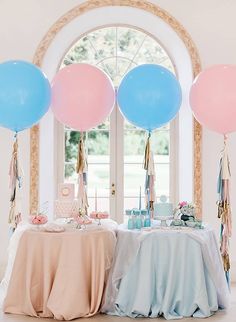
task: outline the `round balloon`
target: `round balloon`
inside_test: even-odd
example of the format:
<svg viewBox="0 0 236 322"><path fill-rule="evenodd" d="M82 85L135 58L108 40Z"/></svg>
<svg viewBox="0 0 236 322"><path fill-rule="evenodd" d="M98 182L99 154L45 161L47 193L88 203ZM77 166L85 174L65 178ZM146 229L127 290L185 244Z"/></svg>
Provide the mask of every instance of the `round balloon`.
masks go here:
<svg viewBox="0 0 236 322"><path fill-rule="evenodd" d="M9 61L0 64L0 126L2 126L17 132L30 127L38 122L47 111L50 105L51 91L50 83L38 67L28 62L22 61Z"/></svg>
<svg viewBox="0 0 236 322"><path fill-rule="evenodd" d="M162 126L172 120L178 112L180 107L182 98L180 85L174 74L165 68L159 65L149 64L145 64L134 68L126 74L121 83L118 90L118 103L121 111L125 118L138 127L151 131Z"/></svg>
<svg viewBox="0 0 236 322"><path fill-rule="evenodd" d="M103 71L96 67L88 64L72 64L60 70L53 79L52 86L52 103L51 107L54 114L58 121L74 129L81 131L86 131L102 123L111 112L115 101L115 91L112 83L110 79Z"/></svg>
<svg viewBox="0 0 236 322"><path fill-rule="evenodd" d="M196 78L190 90L190 105L194 115L198 122L209 129L222 134L226 134L231 132L236 131L236 65L216 65L208 68L201 72Z"/></svg>

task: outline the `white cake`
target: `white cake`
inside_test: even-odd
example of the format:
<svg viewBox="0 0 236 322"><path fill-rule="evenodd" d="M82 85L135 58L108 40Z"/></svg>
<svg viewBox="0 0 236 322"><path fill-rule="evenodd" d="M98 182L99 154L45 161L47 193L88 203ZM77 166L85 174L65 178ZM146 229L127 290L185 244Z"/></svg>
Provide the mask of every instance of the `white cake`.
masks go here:
<svg viewBox="0 0 236 322"><path fill-rule="evenodd" d="M161 196L160 199L161 202L157 203L154 203L154 217L159 216L167 217L172 216L173 216L173 204L171 203L166 202L167 199L166 196Z"/></svg>
<svg viewBox="0 0 236 322"><path fill-rule="evenodd" d="M74 216L78 214L79 213L79 209L78 200L74 199L75 200L55 200L54 205L54 210L55 218L69 218Z"/></svg>
<svg viewBox="0 0 236 322"><path fill-rule="evenodd" d="M70 218L77 215L79 212L78 200L76 199L75 198L75 189L74 184L68 183L60 183L58 186L58 199L54 201L54 217L57 218Z"/></svg>

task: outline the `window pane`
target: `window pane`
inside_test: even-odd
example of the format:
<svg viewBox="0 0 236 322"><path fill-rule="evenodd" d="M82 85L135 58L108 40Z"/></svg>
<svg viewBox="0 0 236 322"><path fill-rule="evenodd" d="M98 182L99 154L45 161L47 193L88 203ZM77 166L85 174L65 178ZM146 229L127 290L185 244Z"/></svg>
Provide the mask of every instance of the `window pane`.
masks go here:
<svg viewBox="0 0 236 322"><path fill-rule="evenodd" d="M124 150L125 156L130 155L136 155L134 156L140 155L144 156L145 149L145 145L147 138L147 133L146 135L145 131L139 130L125 130L124 133Z"/></svg>
<svg viewBox="0 0 236 322"><path fill-rule="evenodd" d="M75 163L77 159L78 143L80 139L80 132L74 131L70 131L66 130L65 133L65 161L67 162L71 162Z"/></svg>
<svg viewBox="0 0 236 322"><path fill-rule="evenodd" d="M75 171L75 165L73 164L65 164L65 182L76 183L77 181L77 175Z"/></svg>
<svg viewBox="0 0 236 322"><path fill-rule="evenodd" d="M97 198L97 211L107 211L109 214L109 198ZM92 198L88 198L89 208L89 213L93 211L95 211L95 198L91 197Z"/></svg>
<svg viewBox="0 0 236 322"><path fill-rule="evenodd" d="M96 189L97 187L97 195L100 196L109 196L109 174L110 168L109 164L89 164L88 173L88 195L90 196L94 196L95 187Z"/></svg>
<svg viewBox="0 0 236 322"><path fill-rule="evenodd" d="M128 209L139 208L139 198L124 198L124 209ZM144 198L142 198L141 207L143 210L145 207Z"/></svg>
<svg viewBox="0 0 236 322"><path fill-rule="evenodd" d="M94 130L90 130L92 131L88 132L88 136L86 144L88 151L88 155L95 155L99 156L104 155L109 155L109 132L105 130L98 130L100 131Z"/></svg>
<svg viewBox="0 0 236 322"><path fill-rule="evenodd" d="M138 65L141 64L150 63L162 65L164 67L168 69L174 73L174 69L172 63L164 49L153 39L151 37L147 37L144 42L140 50L135 59L135 60Z"/></svg>
<svg viewBox="0 0 236 322"><path fill-rule="evenodd" d="M169 155L169 146L170 134L168 130L166 131L154 131L151 137L151 144L154 155Z"/></svg>
<svg viewBox="0 0 236 322"><path fill-rule="evenodd" d="M87 159L88 163L88 167L90 168L90 165L93 164L109 164L110 160L110 156L108 155L88 155Z"/></svg>
<svg viewBox="0 0 236 322"><path fill-rule="evenodd" d="M131 59L133 59L143 41L146 36L146 34L137 30L125 27L118 27L117 30L117 36L118 40L117 45L117 55L120 56L127 57Z"/></svg>
<svg viewBox="0 0 236 322"><path fill-rule="evenodd" d="M110 27L108 28L103 28L96 30L92 32L87 35L88 39L90 40L92 45L96 50L96 57L98 61L106 57L110 57L115 55L115 51L116 31L116 27Z"/></svg>
<svg viewBox="0 0 236 322"><path fill-rule="evenodd" d="M65 57L65 58L61 67L62 68L72 63L87 62L96 63L96 56L94 51L87 37L84 37L75 44L70 50Z"/></svg>
<svg viewBox="0 0 236 322"><path fill-rule="evenodd" d="M142 192L143 192L145 180L145 171L142 167L142 164L124 164L124 195L125 197L132 196L132 197L139 196L139 189L141 185Z"/></svg>
<svg viewBox="0 0 236 322"><path fill-rule="evenodd" d="M141 185L142 197L144 194L144 188L146 171L142 168L142 164L138 165L139 164L124 164L124 197L139 197L139 189ZM156 196L158 197L163 194L169 196L169 163L165 164L155 164L156 178L155 184Z"/></svg>
<svg viewBox="0 0 236 322"><path fill-rule="evenodd" d="M155 164L156 176L155 189L156 187L156 195L158 196L163 195L163 194L168 196L169 194L169 163L165 164Z"/></svg>
<svg viewBox="0 0 236 322"><path fill-rule="evenodd" d="M170 160L170 156L168 155L154 155L154 163L158 164L157 163L163 164L161 163L168 164L169 164Z"/></svg>

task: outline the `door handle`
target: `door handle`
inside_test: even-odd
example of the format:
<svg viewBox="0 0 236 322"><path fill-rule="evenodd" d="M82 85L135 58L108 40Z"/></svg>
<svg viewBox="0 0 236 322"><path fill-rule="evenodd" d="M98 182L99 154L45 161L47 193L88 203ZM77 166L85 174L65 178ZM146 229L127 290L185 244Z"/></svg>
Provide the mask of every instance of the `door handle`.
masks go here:
<svg viewBox="0 0 236 322"><path fill-rule="evenodd" d="M113 182L111 185L111 195L114 196L115 196L116 190L115 189L115 185Z"/></svg>

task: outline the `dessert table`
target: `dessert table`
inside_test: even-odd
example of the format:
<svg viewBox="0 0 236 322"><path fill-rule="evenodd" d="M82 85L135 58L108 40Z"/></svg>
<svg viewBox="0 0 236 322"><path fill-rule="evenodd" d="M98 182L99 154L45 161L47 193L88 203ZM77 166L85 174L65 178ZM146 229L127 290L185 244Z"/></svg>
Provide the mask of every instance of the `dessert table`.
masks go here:
<svg viewBox="0 0 236 322"><path fill-rule="evenodd" d="M34 229L28 226L19 227L15 232L10 247L9 260L6 274L1 286L1 295L3 303L3 312L9 313L29 315L37 317L52 317L59 320L69 320L81 317L88 317L97 313L100 308L108 272L112 262L116 241L114 229L109 229L109 225L107 227L94 225L88 226L85 230L71 229L67 228L64 232L57 232Z"/></svg>
<svg viewBox="0 0 236 322"><path fill-rule="evenodd" d="M116 250L105 293L102 312L113 315L135 317L157 317L162 315L167 319L178 319L182 317L208 317L221 308L227 308L229 301L229 292L224 273L218 246L214 232L211 228L199 229L184 227L158 227L144 231L127 230L124 225L118 227Z"/></svg>

